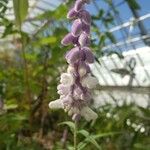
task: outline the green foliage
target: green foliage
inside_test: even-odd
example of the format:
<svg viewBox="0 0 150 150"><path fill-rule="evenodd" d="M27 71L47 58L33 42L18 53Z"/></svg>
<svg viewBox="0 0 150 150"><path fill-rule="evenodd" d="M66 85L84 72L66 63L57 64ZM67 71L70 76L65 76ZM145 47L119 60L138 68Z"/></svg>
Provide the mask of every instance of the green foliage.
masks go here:
<svg viewBox="0 0 150 150"><path fill-rule="evenodd" d="M85 137L85 138L84 142L80 142L78 146L78 149L83 149L83 144L85 148L86 145L87 144L90 143L94 145L98 150L101 150L101 148L99 144L98 144L93 136L89 134L89 132L85 130L80 130L77 132ZM85 144L85 143L86 143L86 144Z"/></svg>
<svg viewBox="0 0 150 150"><path fill-rule="evenodd" d="M131 8L136 10L140 9L140 6L136 0L126 0L129 5Z"/></svg>
<svg viewBox="0 0 150 150"><path fill-rule="evenodd" d="M8 0L1 0L0 3L0 13L1 15L4 14L7 9L7 6Z"/></svg>
<svg viewBox="0 0 150 150"><path fill-rule="evenodd" d="M67 12L67 8L66 5L61 5L54 11L50 11L52 10L45 11L45 12L41 14L36 17L35 16L35 20L42 20L56 18L58 19L65 18Z"/></svg>
<svg viewBox="0 0 150 150"><path fill-rule="evenodd" d="M20 27L22 23L26 17L28 12L28 7L29 3L28 5L28 0L13 0L13 5L15 17L16 25Z"/></svg>
<svg viewBox="0 0 150 150"><path fill-rule="evenodd" d="M72 132L73 133L74 133L75 127L75 126L74 122L68 121L64 122L63 122L58 125L67 125L70 129Z"/></svg>
<svg viewBox="0 0 150 150"><path fill-rule="evenodd" d="M92 16L92 20L97 20L101 19L104 14L104 10L102 9L101 8L96 16Z"/></svg>

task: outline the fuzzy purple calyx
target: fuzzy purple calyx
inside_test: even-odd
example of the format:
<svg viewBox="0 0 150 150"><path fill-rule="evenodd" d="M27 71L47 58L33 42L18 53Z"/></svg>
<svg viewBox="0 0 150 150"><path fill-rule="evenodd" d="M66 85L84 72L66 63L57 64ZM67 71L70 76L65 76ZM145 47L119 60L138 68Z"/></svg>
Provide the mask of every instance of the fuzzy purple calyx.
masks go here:
<svg viewBox="0 0 150 150"><path fill-rule="evenodd" d="M82 30L82 21L80 19L76 19L73 23L71 28L71 32L74 37L78 37L80 34Z"/></svg>
<svg viewBox="0 0 150 150"><path fill-rule="evenodd" d="M62 39L61 44L65 46L72 44L77 44L78 40L78 37L74 37L71 33L69 33Z"/></svg>
<svg viewBox="0 0 150 150"><path fill-rule="evenodd" d="M84 32L83 31L79 37L78 41L82 48L83 47L91 45L90 44L90 39L88 34Z"/></svg>
<svg viewBox="0 0 150 150"><path fill-rule="evenodd" d="M73 19L77 17L78 13L78 12L75 11L73 7L72 10L71 8L67 14L67 18L69 19Z"/></svg>

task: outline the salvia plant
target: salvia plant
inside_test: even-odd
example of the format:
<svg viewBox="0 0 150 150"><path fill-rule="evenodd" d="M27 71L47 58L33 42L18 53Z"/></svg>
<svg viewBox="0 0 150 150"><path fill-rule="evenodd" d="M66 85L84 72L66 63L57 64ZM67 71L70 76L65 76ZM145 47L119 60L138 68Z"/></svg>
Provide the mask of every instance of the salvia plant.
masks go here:
<svg viewBox="0 0 150 150"><path fill-rule="evenodd" d="M62 108L71 116L73 120L78 121L81 117L82 116L88 121L92 120L97 118L97 115L90 107L91 102L92 98L92 92L91 90L95 87L98 82L96 78L91 75L91 71L89 65L90 64L94 62L94 57L89 47L90 43L90 35L91 17L88 11L84 9L84 5L90 1L86 0L76 0L73 8L70 9L67 15L68 20L69 19L74 20L71 28L71 32L66 35L62 40L61 43L65 46L71 44L74 46L71 50L67 52L65 57L68 64L68 68L66 73L62 73L60 79L60 83L57 88L60 98L57 100L50 102L49 107L52 108Z"/></svg>
<svg viewBox="0 0 150 150"><path fill-rule="evenodd" d="M90 107L90 106L92 99L92 89L96 86L98 82L96 78L91 75L91 71L89 65L90 64L94 62L94 56L92 53L90 47L89 49L90 43L90 33L91 21L91 17L88 11L84 8L85 4L89 3L89 0L76 0L74 5L69 11L67 15L67 18L73 20L73 23L71 28L71 32L66 35L61 41L62 45L66 46L72 44L73 48L67 52L65 58L68 64L67 72L66 73L62 73L60 79L60 83L57 88L60 98L57 100L53 101L48 104L51 109L62 108L67 112L69 116L72 116L72 120L74 120L76 124L82 116L83 117L88 121L97 119L97 115ZM76 133L74 137L74 142L75 148L76 150Z"/></svg>

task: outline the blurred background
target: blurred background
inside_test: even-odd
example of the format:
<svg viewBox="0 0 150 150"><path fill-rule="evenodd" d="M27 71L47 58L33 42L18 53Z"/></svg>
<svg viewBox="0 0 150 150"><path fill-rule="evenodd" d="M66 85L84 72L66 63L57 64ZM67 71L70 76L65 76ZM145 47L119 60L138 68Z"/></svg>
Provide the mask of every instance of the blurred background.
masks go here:
<svg viewBox="0 0 150 150"><path fill-rule="evenodd" d="M62 110L51 110L47 107L49 102L58 98L57 89L57 85L59 82L59 75L66 70L67 64L63 56L70 47L63 47L59 42L70 29L72 22L66 19L67 12L72 5L73 0L0 0L0 150L70 150L73 143L71 130L66 126L59 126L61 122L71 120ZM87 10L92 14L92 22L91 47L95 56L95 63L90 66L93 74L99 80L99 84L97 88L94 92L93 107L100 117L94 122L90 122L80 121L80 129L84 129L93 137L95 142L83 138L83 134L78 136L78 141L80 143L80 149L87 150L95 149L110 150L150 150L150 69L150 0L92 0L90 4L86 6Z"/></svg>

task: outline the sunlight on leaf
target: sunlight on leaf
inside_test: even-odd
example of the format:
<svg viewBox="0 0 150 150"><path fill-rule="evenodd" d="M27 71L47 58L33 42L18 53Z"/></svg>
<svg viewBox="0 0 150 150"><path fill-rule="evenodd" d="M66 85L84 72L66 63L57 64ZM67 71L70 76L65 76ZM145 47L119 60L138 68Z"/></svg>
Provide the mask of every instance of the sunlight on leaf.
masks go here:
<svg viewBox="0 0 150 150"><path fill-rule="evenodd" d="M20 27L22 23L26 17L28 12L28 6L29 8L28 0L13 0L13 6L15 17L16 24Z"/></svg>
<svg viewBox="0 0 150 150"><path fill-rule="evenodd" d="M54 36L50 37L45 37L33 42L32 43L33 46L38 47L39 47L43 45L53 44L57 42L57 38Z"/></svg>

